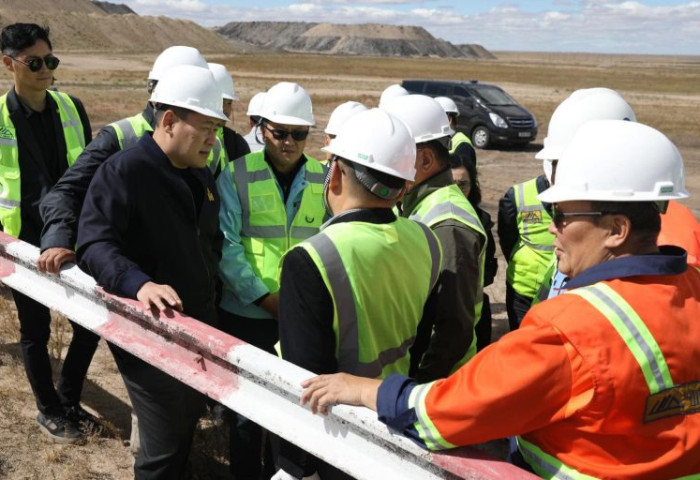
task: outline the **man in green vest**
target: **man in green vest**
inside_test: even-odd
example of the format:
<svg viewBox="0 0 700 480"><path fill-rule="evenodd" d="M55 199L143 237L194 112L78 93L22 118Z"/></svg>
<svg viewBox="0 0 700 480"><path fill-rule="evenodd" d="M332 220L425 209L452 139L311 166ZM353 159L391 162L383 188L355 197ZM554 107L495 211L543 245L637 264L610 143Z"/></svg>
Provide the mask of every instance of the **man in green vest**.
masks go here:
<svg viewBox="0 0 700 480"><path fill-rule="evenodd" d="M267 90L260 114L259 132L266 144L263 149L232 161L220 175L216 184L221 196L220 224L224 239L220 271L222 290L219 313L221 329L262 349L274 354L274 347L278 340L278 277L281 257L289 248L316 234L326 215L322 197L325 169L317 160L304 153L309 129L314 123L311 100L306 90L296 83L281 82ZM258 475L261 467L260 454L261 428L254 424L240 420L245 426L231 431L232 444L231 468L236 477L247 478Z"/></svg>
<svg viewBox="0 0 700 480"><path fill-rule="evenodd" d="M449 153L447 147L452 131L442 108L434 99L421 95L410 95L396 98L382 108L396 116L409 126L417 146L415 181L408 184L408 190L401 203L402 216L417 220L429 226L439 238L443 251L444 262L432 322L423 323L412 352L411 376L422 381L430 381L445 377L476 354L475 325L481 315L485 254L487 236L475 210L454 182L449 164Z"/></svg>
<svg viewBox="0 0 700 480"><path fill-rule="evenodd" d="M38 205L44 195L76 159L91 139L91 126L82 104L76 97L46 89L52 86L54 70L59 66L59 59L53 55L48 29L34 24L16 23L5 27L0 35L3 65L12 74L14 86L0 98L0 221L3 232L38 247L42 225ZM19 292L12 291L20 324L20 339L26 372L39 410L37 421L42 431L58 442L71 443L79 440L86 428L97 426L93 417L80 406L81 391L86 374L99 340L98 336L73 322L73 336L58 381L58 389L54 387L48 350L51 316L48 308Z"/></svg>
<svg viewBox="0 0 700 480"><path fill-rule="evenodd" d="M450 140L449 149L450 155L458 157L461 164L471 164L476 170L476 152L469 137L465 133L456 130L456 126L457 118L460 113L457 105L450 97L435 97L435 99L442 107L448 117L450 126L454 132Z"/></svg>
<svg viewBox="0 0 700 480"><path fill-rule="evenodd" d="M414 178L415 146L408 128L397 118L379 108L358 113L341 126L335 139L323 150L331 155L329 175L325 190L325 201L333 215L318 234L296 246L285 255L281 275L280 306L280 339L283 358L316 373L346 372L371 378L384 378L391 373L408 372L410 364L409 349L413 342L428 299L435 287L440 269L440 247L437 239L427 226L396 215L392 210L406 183ZM273 478L301 478L312 474L316 463L306 458L306 465L292 454L297 450L283 443L278 462L283 471ZM322 463L317 467L321 478L339 478L337 471Z"/></svg>

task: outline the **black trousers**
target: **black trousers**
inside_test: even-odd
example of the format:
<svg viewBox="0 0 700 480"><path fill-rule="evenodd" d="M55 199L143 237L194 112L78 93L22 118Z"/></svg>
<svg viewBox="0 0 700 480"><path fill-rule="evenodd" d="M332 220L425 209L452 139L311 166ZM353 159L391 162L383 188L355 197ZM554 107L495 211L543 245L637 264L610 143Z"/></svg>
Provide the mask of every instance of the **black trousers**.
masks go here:
<svg viewBox="0 0 700 480"><path fill-rule="evenodd" d="M155 367L112 344L109 345L127 389L133 408L138 420L140 448L134 467L134 476L136 480L165 480L185 478L187 462L196 425L205 408L205 396Z"/></svg>
<svg viewBox="0 0 700 480"><path fill-rule="evenodd" d="M510 330L512 331L518 328L527 312L531 307L533 299L532 297L527 297L516 292L510 284L506 283L506 307Z"/></svg>
<svg viewBox="0 0 700 480"><path fill-rule="evenodd" d="M229 417L230 459L230 470L237 479L257 479L261 476L263 460L267 467L271 460L270 448L267 442L263 443L263 428L233 410ZM271 354L276 355L274 347L279 338L279 334L277 321L273 319L262 319L243 317L236 315L225 310L219 308L219 329L251 344Z"/></svg>
<svg viewBox="0 0 700 480"><path fill-rule="evenodd" d="M72 321L73 335L58 379L57 390L53 384L51 364L48 351L51 318L49 308L17 291L11 290L18 313L20 328L20 343L26 373L35 398L38 410L44 414L61 414L64 406L73 406L79 403L85 377L99 342L99 336Z"/></svg>

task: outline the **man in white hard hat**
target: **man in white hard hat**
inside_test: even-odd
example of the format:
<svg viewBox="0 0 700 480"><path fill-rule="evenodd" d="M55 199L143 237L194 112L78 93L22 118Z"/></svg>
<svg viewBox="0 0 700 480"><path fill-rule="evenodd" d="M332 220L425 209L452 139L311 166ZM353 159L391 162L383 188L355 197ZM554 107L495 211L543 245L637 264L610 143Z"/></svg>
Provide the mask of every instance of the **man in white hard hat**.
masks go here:
<svg viewBox="0 0 700 480"><path fill-rule="evenodd" d="M260 113L266 92L258 92L250 99L246 115L249 117L250 132L243 137L249 145L250 152L256 152L262 150L264 146L264 142L259 131Z"/></svg>
<svg viewBox="0 0 700 480"><path fill-rule="evenodd" d="M214 148L212 157L209 161L209 166L216 178L227 165L231 161L247 154L251 151L245 139L234 130L225 125L217 134L218 141ZM209 63L209 68L217 82L222 93L223 111L228 119L232 121L233 105L233 101L239 99L235 92L233 79L225 66L217 63Z"/></svg>
<svg viewBox="0 0 700 480"><path fill-rule="evenodd" d="M371 378L384 378L391 373L409 373L409 350L424 312L426 301L436 285L440 266L440 247L437 239L427 226L397 216L392 210L406 183L414 179L415 145L408 129L399 119L378 108L358 113L341 126L331 144L323 149L331 155L329 176L325 188L326 203L333 216L322 228L321 232L291 249L284 257L281 275L280 306L280 339L283 358L311 371L321 373L347 372ZM279 475L273 478L301 478L313 473L313 461L301 466L289 453L289 445L283 444L278 464L289 476ZM327 465L319 465L320 478L339 478L339 473Z"/></svg>
<svg viewBox="0 0 700 480"><path fill-rule="evenodd" d="M90 184L80 218L77 252L81 267L94 277L105 289L118 295L140 301L144 308L162 311L177 310L211 325L217 325L215 281L222 239L218 221L220 203L213 175L205 164L216 140L217 131L227 120L222 111L221 95L210 69L192 66L178 66L169 70L154 89L150 99L155 107L155 130L143 135L135 145L112 156L101 165ZM138 419L141 447L133 469L136 479L168 479L185 478L185 468L195 426L204 408L205 396L144 361L115 346L110 345Z"/></svg>
<svg viewBox="0 0 700 480"><path fill-rule="evenodd" d="M404 96L409 95L409 92L405 88L398 84L392 84L383 90L380 96L378 107L382 108L391 101L396 98Z"/></svg>
<svg viewBox="0 0 700 480"><path fill-rule="evenodd" d="M391 376L382 381L344 376L321 376L304 383L310 387L302 396L302 402L310 401L314 412L337 402L365 405L378 411L380 420L431 449L444 449L518 435L513 461L545 478L562 479L605 478L625 479L695 478L700 470L700 326L700 271L687 265L685 251L678 247L657 247L656 240L660 227L659 205L686 196L681 155L664 134L642 124L617 120L594 120L580 127L559 160L555 185L540 194L541 200L555 205L550 228L561 270L571 277L569 292L535 306L526 314L521 328L502 337L447 379L420 386L407 377Z"/></svg>
<svg viewBox="0 0 700 480"><path fill-rule="evenodd" d="M440 97L435 97L435 99L442 107L448 117L450 126L454 132L450 140L449 150L450 155L459 157L461 164L470 163L476 170L476 152L468 136L464 133L457 130L457 119L460 114L458 106L451 98L442 96Z"/></svg>
<svg viewBox="0 0 700 480"><path fill-rule="evenodd" d="M353 116L368 109L368 108L359 102L353 101L348 101L337 106L330 115L326 127L324 131L326 135L324 142L324 147L330 145L331 140L336 137L343 124Z"/></svg>
<svg viewBox="0 0 700 480"><path fill-rule="evenodd" d="M426 224L434 231L441 243L444 259L432 322L423 322L412 351L412 376L425 381L443 378L476 354L476 340L474 329L481 314L487 235L473 207L454 183L449 163L448 145L452 131L442 108L434 99L423 95L408 95L391 100L383 108L407 124L412 133L417 146L415 181L409 183L407 192L401 200L401 215Z"/></svg>
<svg viewBox="0 0 700 480"><path fill-rule="evenodd" d="M57 274L64 263L75 261L74 247L76 242L78 220L85 195L91 180L99 166L113 154L136 143L145 133L153 131L154 123L153 107L148 102L143 111L137 115L119 120L102 128L94 139L44 198L40 206L40 210L44 223L41 240L41 255L38 261L38 266L41 271ZM176 65L191 65L208 68L207 62L197 49L184 46L174 46L166 49L157 57L148 76L147 87L149 95L167 70Z"/></svg>
<svg viewBox="0 0 700 480"><path fill-rule="evenodd" d="M278 276L281 257L286 250L318 232L326 214L322 197L325 168L315 159L304 153L309 130L314 123L311 99L305 89L296 83L281 82L267 90L260 114L259 131L265 143L264 149L233 161L220 175L217 184L222 200L220 223L225 236L220 271L223 286L220 307L221 329L262 349L274 354L274 347L278 340L279 289ZM261 428L247 421L236 452L232 452L231 465L233 473L239 476L253 476L259 474ZM232 429L231 436L235 440L236 430Z"/></svg>

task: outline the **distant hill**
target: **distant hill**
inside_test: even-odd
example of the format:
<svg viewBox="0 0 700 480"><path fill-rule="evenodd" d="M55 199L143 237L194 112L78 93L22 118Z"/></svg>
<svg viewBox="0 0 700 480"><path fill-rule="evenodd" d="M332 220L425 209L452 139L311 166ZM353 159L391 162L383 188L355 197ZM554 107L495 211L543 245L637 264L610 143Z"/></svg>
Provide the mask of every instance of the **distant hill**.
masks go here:
<svg viewBox="0 0 700 480"><path fill-rule="evenodd" d="M50 26L52 41L57 51L158 52L171 45L189 45L197 48L204 52L229 52L233 50L232 45L215 32L190 21L180 20L162 16L141 16L124 12L123 5L103 5L108 2L93 2L89 0L0 0L0 27L14 22L32 22ZM115 9L113 13L106 13Z"/></svg>
<svg viewBox="0 0 700 480"><path fill-rule="evenodd" d="M128 14L137 14L130 7L124 4L119 4L111 3L106 1L92 0L93 4L97 5L101 9L106 13L111 14L121 14L119 15Z"/></svg>
<svg viewBox="0 0 700 480"><path fill-rule="evenodd" d="M246 43L253 46L276 50L344 55L403 56L426 56L460 58L496 58L490 52L480 45L456 45L434 37L422 27L373 24L348 25L342 24L294 22L232 22L220 27L216 27L215 31L236 43Z"/></svg>

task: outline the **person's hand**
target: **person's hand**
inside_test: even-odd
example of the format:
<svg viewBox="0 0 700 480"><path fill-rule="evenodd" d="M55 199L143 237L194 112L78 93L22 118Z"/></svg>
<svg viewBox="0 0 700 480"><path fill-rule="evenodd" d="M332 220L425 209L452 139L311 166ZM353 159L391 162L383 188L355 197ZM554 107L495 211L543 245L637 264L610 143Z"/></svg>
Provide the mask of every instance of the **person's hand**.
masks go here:
<svg viewBox="0 0 700 480"><path fill-rule="evenodd" d="M382 380L359 377L344 373L328 375L323 375L302 381L301 386L305 388L300 399L301 406L308 403L313 413L328 414L328 407L339 403L364 406L376 411L377 393Z"/></svg>
<svg viewBox="0 0 700 480"><path fill-rule="evenodd" d="M278 319L279 309L279 293L270 293L260 302L259 306L265 310L276 319Z"/></svg>
<svg viewBox="0 0 700 480"><path fill-rule="evenodd" d="M183 310L182 301L172 287L168 285L162 285L149 281L142 286L137 293L137 298L147 310L153 306L160 311L166 311L169 307L179 311Z"/></svg>
<svg viewBox="0 0 700 480"><path fill-rule="evenodd" d="M42 252L37 261L37 266L40 272L54 274L59 274L61 266L66 263L75 263L76 259L75 251L61 247L52 247L54 248L49 248Z"/></svg>

